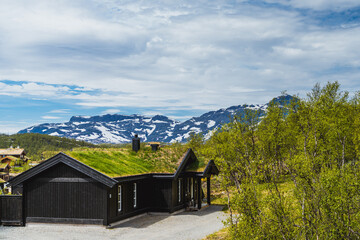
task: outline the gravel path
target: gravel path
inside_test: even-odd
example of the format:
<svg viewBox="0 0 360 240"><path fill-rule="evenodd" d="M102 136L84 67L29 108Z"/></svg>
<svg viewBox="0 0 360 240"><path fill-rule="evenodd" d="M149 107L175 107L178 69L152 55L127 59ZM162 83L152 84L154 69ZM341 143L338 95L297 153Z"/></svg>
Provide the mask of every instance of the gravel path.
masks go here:
<svg viewBox="0 0 360 240"><path fill-rule="evenodd" d="M160 239L182 240L197 239L201 239L210 234L223 228L222 221L226 219L226 215L221 211L222 207L213 205L196 212L183 212L172 215L168 214L164 215L156 215L149 214L124 223L111 229L106 229L102 226L80 225L50 224L30 224L25 227L0 227L0 239L21 239L25 240L30 239L38 240L61 239L83 239L90 240L115 239L138 240L147 239L145 240Z"/></svg>

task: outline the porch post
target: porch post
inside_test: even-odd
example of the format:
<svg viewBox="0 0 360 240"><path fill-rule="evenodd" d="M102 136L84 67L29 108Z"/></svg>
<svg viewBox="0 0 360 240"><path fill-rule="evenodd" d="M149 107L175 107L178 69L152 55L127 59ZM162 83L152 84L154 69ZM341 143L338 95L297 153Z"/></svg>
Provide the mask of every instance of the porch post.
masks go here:
<svg viewBox="0 0 360 240"><path fill-rule="evenodd" d="M202 196L201 192L202 194L201 182L201 178L198 178L198 184L197 188L198 186L198 192L197 190L198 194L198 209L201 209L202 205L202 198L201 194Z"/></svg>
<svg viewBox="0 0 360 240"><path fill-rule="evenodd" d="M207 204L210 205L211 205L210 194L210 177L207 177Z"/></svg>

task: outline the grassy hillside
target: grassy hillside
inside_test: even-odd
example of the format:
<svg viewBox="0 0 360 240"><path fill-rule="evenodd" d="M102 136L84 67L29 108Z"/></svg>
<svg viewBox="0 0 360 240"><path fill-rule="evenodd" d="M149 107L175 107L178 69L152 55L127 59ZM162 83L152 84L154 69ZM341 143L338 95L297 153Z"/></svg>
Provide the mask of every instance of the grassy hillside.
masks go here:
<svg viewBox="0 0 360 240"><path fill-rule="evenodd" d="M28 157L30 157L32 161L37 161L41 160L41 153L45 151L63 151L70 150L77 147L87 147L91 148L97 146L83 141L78 141L73 139L63 138L59 137L33 133L27 133L25 134L18 134L10 135L0 134L0 148L7 148L11 146L16 147L18 146L25 149Z"/></svg>
<svg viewBox="0 0 360 240"><path fill-rule="evenodd" d="M76 148L70 151L64 151L64 153L103 173L111 177L148 173L174 173L179 165L179 161L184 153L186 152L186 146L178 144L170 146L166 146L155 152L152 151L150 147L146 147L143 143L141 150L137 152L132 151L129 146L121 148ZM59 152L53 151L48 151L44 153L44 157L48 158ZM203 166L203 161L200 160Z"/></svg>

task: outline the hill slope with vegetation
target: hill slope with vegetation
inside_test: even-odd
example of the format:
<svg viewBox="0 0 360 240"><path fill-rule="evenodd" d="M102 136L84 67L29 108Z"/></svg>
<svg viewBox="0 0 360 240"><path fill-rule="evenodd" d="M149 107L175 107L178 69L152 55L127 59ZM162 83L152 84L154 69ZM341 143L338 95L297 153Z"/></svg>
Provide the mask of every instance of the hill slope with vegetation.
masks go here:
<svg viewBox="0 0 360 240"><path fill-rule="evenodd" d="M228 238L233 239L360 239L360 91L350 98L348 92L340 90L340 85L336 82L322 87L317 84L306 98L284 107L274 103L268 107L267 114L258 125L258 113L250 112L243 116L235 117L234 121L221 127L207 142L197 141L196 152L214 160L220 169L220 180L226 196L230 215L227 227Z"/></svg>
<svg viewBox="0 0 360 240"><path fill-rule="evenodd" d="M71 139L59 137L40 134L32 133L27 133L23 134L18 134L10 135L0 134L0 148L9 148L10 146L15 147L19 146L20 148L24 148L29 158L34 161L40 161L42 152L47 151L63 151L70 150L77 147L90 147L88 148L96 147L96 145L87 142Z"/></svg>

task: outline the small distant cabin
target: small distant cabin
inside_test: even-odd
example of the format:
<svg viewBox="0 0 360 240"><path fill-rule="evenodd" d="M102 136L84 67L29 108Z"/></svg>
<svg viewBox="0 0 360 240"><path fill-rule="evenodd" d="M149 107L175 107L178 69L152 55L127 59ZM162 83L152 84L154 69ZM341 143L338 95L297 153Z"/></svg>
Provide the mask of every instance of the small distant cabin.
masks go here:
<svg viewBox="0 0 360 240"><path fill-rule="evenodd" d="M5 163L12 164L16 165L15 164L19 163L20 160L21 162L20 158L18 158L11 156L6 156L2 158L0 158L0 163Z"/></svg>
<svg viewBox="0 0 360 240"><path fill-rule="evenodd" d="M63 153L58 154L11 179L9 183L13 190L21 188L23 193L23 222L97 224L108 225L147 212L167 212L171 213L182 209L189 208L201 209L204 195L202 187L202 179L206 179L207 185L207 203L210 204L210 177L219 173L214 161L209 161L204 167L199 167L199 161L192 150L188 148L179 161L175 172L139 172L132 175L122 174L120 169L113 169L114 175L105 174L96 164L91 167L82 162ZM137 155L142 154L138 150ZM123 160L119 159L119 164Z"/></svg>
<svg viewBox="0 0 360 240"><path fill-rule="evenodd" d="M0 161L3 162L3 160L15 161L18 159L19 159L23 162L27 162L28 160L27 156L26 158L26 153L24 149L20 148L15 148L9 147L11 148L4 149L0 149ZM5 159L6 158L8 159Z"/></svg>
<svg viewBox="0 0 360 240"><path fill-rule="evenodd" d="M3 181L8 181L9 179L9 174L10 168L11 168L9 163L0 163L0 179L5 180Z"/></svg>

